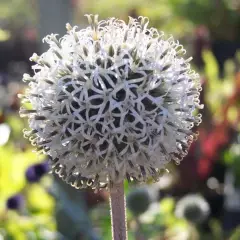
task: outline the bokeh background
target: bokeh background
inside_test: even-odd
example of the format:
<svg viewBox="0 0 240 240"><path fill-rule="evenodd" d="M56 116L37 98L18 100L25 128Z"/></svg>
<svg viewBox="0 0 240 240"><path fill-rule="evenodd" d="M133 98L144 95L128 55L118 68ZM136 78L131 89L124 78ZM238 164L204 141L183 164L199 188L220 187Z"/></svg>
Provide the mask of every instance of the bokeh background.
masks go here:
<svg viewBox="0 0 240 240"><path fill-rule="evenodd" d="M35 154L28 141L23 138L22 129L28 125L18 116L19 104L17 94L24 92L25 85L21 81L23 73L31 73L31 65L29 58L33 52L40 54L47 48L41 40L46 34L53 33L65 34L65 24L68 22L81 28L86 26L85 13L98 13L101 19L114 16L127 21L129 16L136 17L140 15L149 17L151 25L178 39L186 47L188 56L193 56L192 66L200 73L202 85L201 100L206 106L202 112L203 121L198 130L200 134L198 140L192 144L189 154L179 166L172 164L168 166L169 171L163 172L159 182L155 183L150 181L148 186L124 183L127 197L129 240L213 240L240 240L240 184L240 32L240 0L234 0L66 0L0 0L0 240L73 240L88 239L92 240L111 239L111 231L107 191L102 191L95 193L90 190L75 190L60 181L52 174L48 174L50 170L46 157Z"/></svg>

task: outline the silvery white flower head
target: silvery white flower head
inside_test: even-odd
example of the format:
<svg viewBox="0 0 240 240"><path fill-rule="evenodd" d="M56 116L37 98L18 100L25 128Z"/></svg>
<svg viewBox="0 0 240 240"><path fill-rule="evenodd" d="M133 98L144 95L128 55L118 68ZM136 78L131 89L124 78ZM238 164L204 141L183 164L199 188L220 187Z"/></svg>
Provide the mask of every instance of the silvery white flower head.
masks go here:
<svg viewBox="0 0 240 240"><path fill-rule="evenodd" d="M201 89L198 75L190 69L189 59L184 59L185 51L181 45L171 37L167 38L155 28L148 28L148 19L143 17L136 19L130 17L128 24L121 20L112 18L98 22L98 16L87 15L89 26L80 30L67 24L67 34L59 40L55 34L49 35L43 39L49 44L49 50L40 56L33 54L31 60L37 63L32 67L35 73L32 77L25 74L23 80L29 82L29 87L22 99L31 103L32 110L20 109L20 116L28 116L31 131L25 131L25 135L29 138L33 145L38 146L38 150L50 156L54 171L66 181L77 188L85 187L100 188L107 186L111 182L119 182L126 178L130 181L137 180L141 182L146 180L150 177L157 179L161 170L169 161L174 160L178 164L187 153L190 144L196 135L190 130L195 124L199 124L201 120L201 115L195 113L197 108L202 108L199 104L199 93Z"/></svg>
<svg viewBox="0 0 240 240"><path fill-rule="evenodd" d="M189 194L184 197L177 202L175 211L175 215L180 218L184 218L193 223L198 224L203 222L206 220L210 213L210 207L208 203L201 195L195 194Z"/></svg>

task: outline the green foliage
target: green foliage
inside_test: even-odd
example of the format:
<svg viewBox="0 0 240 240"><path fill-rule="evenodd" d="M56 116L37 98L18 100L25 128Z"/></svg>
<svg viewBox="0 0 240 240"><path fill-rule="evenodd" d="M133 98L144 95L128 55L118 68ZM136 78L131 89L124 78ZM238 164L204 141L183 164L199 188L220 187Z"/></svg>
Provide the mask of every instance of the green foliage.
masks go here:
<svg viewBox="0 0 240 240"><path fill-rule="evenodd" d="M21 0L10 0L12 1L6 0L1 0L0 3L0 19L6 19L18 26L20 25L21 26L25 23L29 21L34 22L36 19L36 12L34 11L34 7L36 7L36 3L35 1Z"/></svg>
<svg viewBox="0 0 240 240"><path fill-rule="evenodd" d="M210 221L210 227L212 231L213 239L216 240L221 239L223 235L223 231L220 224L217 220L214 219Z"/></svg>
<svg viewBox="0 0 240 240"><path fill-rule="evenodd" d="M41 158L38 160L32 150L30 149L24 152L20 151L21 150L17 151L16 150L13 145L10 145L6 146L0 147L0 167L1 171L0 178L0 193L1 191L0 200L0 204L2 199L3 203L6 199L15 193L19 192L26 184L25 176L25 172L28 166L33 163L38 162ZM21 162L21 164L18 163Z"/></svg>
<svg viewBox="0 0 240 240"><path fill-rule="evenodd" d="M129 1L125 0L121 1L119 0L115 1L105 0L101 0L97 1L93 0L90 0L82 2L80 12L82 13L88 13L99 14L101 19L111 17L117 17L123 19L127 21L129 15L144 16L149 17L151 26L157 27L168 34L173 34L177 37L183 37L187 34L190 34L193 29L193 25L191 22L184 18L175 14L173 6L170 1L166 0L150 0L152 1L137 0ZM82 19L77 21L82 21Z"/></svg>
<svg viewBox="0 0 240 240"><path fill-rule="evenodd" d="M240 146L239 142L232 144L229 149L228 149L224 152L224 156L223 158L224 162L228 168L230 168L232 172L233 173L235 178L235 183L234 181L235 186L239 187L240 185Z"/></svg>
<svg viewBox="0 0 240 240"><path fill-rule="evenodd" d="M84 13L90 13L99 14L101 18L111 17L113 16L122 18L126 20L128 15L133 14L147 16L151 20L151 24L156 27L159 28L167 33L171 33L179 37L183 37L191 33L195 26L200 25L205 25L209 28L211 35L214 39L222 39L233 40L240 37L236 35L240 20L238 12L229 6L228 1L191 0L153 0L149 1L137 0L130 1L124 0L123 1L117 0L118 1L102 0L97 1L91 0L87 0L81 6L81 11Z"/></svg>
<svg viewBox="0 0 240 240"><path fill-rule="evenodd" d="M176 218L174 211L175 205L175 201L173 197L166 197L168 198L163 198L160 202L152 203L148 209L143 213L137 216L128 216L128 235L129 239L138 239L137 236L142 236L143 239L166 239L170 240L179 239L183 239L196 240L195 236L197 235L196 229L192 226L185 220ZM103 204L105 205L100 205L96 208L91 213L94 225L99 228L104 239L111 239L110 222L110 217L108 213L108 204ZM130 187L129 192L136 191L131 185ZM184 238L184 236L193 236L190 238ZM141 197L137 200L141 201Z"/></svg>
<svg viewBox="0 0 240 240"><path fill-rule="evenodd" d="M205 91L205 98L206 106L210 111L212 115L214 120L216 119L219 123L223 118L223 106L234 93L236 89L236 79L234 71L235 71L235 65L233 60L229 60L225 63L224 70L225 75L223 79L219 79L219 72L216 60L213 54L209 51L204 51L203 58L205 63L205 67L203 75L207 80L207 84L204 85ZM236 106L231 106L228 110L227 116L230 122L235 120L237 116L236 112L237 110Z"/></svg>
<svg viewBox="0 0 240 240"><path fill-rule="evenodd" d="M237 227L231 236L229 240L239 240L240 238L240 227Z"/></svg>
<svg viewBox="0 0 240 240"><path fill-rule="evenodd" d="M196 25L206 25L209 29L213 38L218 39L223 39L232 40L238 38L240 36L236 36L236 31L239 25L239 15L237 11L229 7L230 6L226 3L230 1L220 1L198 0L169 0L175 14L189 20Z"/></svg>
<svg viewBox="0 0 240 240"><path fill-rule="evenodd" d="M19 240L32 239L36 240L51 239L57 239L55 223L53 216L53 212L55 207L55 202L51 196L47 193L46 188L50 178L48 177L40 183L36 184L30 184L26 181L25 174L27 168L31 165L42 161L44 157L35 153L32 148L23 140L22 131L25 125L23 121L15 114L5 115L5 124L9 125L11 130L11 134L8 142L4 145L0 146L0 225L0 239L1 237L1 231L5 240ZM14 211L7 209L6 203L8 198L16 194L21 194L24 199L24 205L18 210ZM52 238L45 237L48 236L52 235Z"/></svg>

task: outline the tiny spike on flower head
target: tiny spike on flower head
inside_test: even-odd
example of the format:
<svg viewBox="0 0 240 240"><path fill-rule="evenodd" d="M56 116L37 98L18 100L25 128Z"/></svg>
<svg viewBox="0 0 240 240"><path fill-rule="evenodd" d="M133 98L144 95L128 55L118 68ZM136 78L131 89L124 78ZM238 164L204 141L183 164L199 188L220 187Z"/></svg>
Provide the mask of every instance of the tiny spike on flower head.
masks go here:
<svg viewBox="0 0 240 240"><path fill-rule="evenodd" d="M137 19L129 18L129 23L113 18L106 20L98 21L98 16L88 15L89 27L80 30L67 24L67 34L58 41L55 34L51 34L44 39L49 45L49 50L40 56L33 55L32 60L37 63L32 67L35 73L33 77L25 75L24 80L30 83L23 100L32 103L32 111L21 109L21 116L28 116L31 131L25 133L32 143L38 147L38 151L49 155L53 169L59 176L76 188L86 187L99 188L107 186L109 182L121 182L125 177L129 180L146 181L150 176L157 180L161 172L169 161L173 160L178 164L187 153L189 146L196 135L190 129L201 122L201 115L196 115L196 109L202 108L199 102L199 93L201 89L198 75L190 69L189 59L184 58L185 49L171 38L165 38L163 33L158 32L156 28L148 28L148 19L143 17Z"/></svg>

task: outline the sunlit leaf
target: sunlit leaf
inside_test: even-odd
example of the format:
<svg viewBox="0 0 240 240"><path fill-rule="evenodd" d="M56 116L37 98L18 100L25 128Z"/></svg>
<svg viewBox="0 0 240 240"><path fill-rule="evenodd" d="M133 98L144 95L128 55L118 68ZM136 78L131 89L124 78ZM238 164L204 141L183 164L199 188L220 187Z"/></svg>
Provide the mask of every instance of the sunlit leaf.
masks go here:
<svg viewBox="0 0 240 240"><path fill-rule="evenodd" d="M166 214L172 213L174 209L175 203L174 199L172 198L164 198L162 201L161 199L160 206L161 213Z"/></svg>
<svg viewBox="0 0 240 240"><path fill-rule="evenodd" d="M52 212L54 207L54 199L47 193L45 189L38 184L33 184L27 188L27 200L30 208L35 212Z"/></svg>

